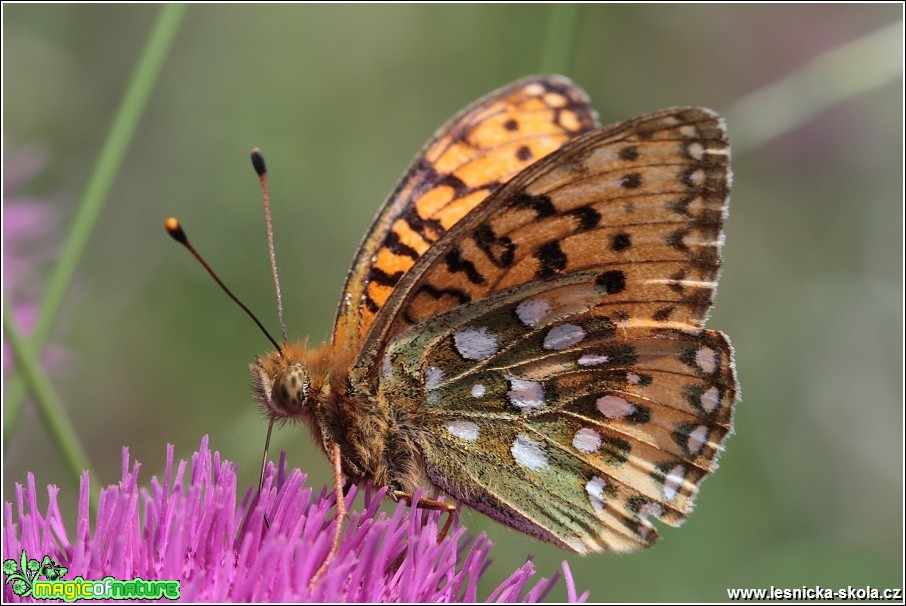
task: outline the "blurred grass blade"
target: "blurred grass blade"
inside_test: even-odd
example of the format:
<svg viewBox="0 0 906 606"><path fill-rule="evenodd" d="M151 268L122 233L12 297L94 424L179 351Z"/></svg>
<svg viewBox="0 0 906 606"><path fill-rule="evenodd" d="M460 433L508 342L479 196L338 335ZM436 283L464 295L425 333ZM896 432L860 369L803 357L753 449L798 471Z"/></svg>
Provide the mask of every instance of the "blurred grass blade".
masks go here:
<svg viewBox="0 0 906 606"><path fill-rule="evenodd" d="M60 261L49 281L31 342L38 349L43 346L56 318L73 275L106 197L120 167L124 156L179 26L185 11L185 5L168 5L163 7L112 125L76 214L67 240L61 253Z"/></svg>
<svg viewBox="0 0 906 606"><path fill-rule="evenodd" d="M116 177L164 61L182 21L186 7L181 5L167 5L162 8L115 117L75 214L65 243L45 289L34 331L30 338L27 353L33 353L36 363L54 325L77 267L112 184ZM7 445L17 426L25 390L21 377L13 374L7 386L6 401L4 407L4 437Z"/></svg>
<svg viewBox="0 0 906 606"><path fill-rule="evenodd" d="M820 55L799 70L738 100L727 112L728 121L733 125L733 150L747 149L761 145L805 123L827 108L875 88L895 82L903 76L902 54L903 26L901 21Z"/></svg>
<svg viewBox="0 0 906 606"><path fill-rule="evenodd" d="M551 4L541 66L542 73L548 74L553 73L568 74L572 68L580 6L576 4Z"/></svg>
<svg viewBox="0 0 906 606"><path fill-rule="evenodd" d="M6 340L12 348L17 360L17 366L20 370L27 387L32 394L43 423L60 452L71 475L74 486L78 488L82 472L87 471L95 478L99 477L92 469L87 455L68 417L45 372L36 361L34 349L22 338L13 322L8 299L3 300L3 327ZM96 511L96 493L92 492L92 509Z"/></svg>

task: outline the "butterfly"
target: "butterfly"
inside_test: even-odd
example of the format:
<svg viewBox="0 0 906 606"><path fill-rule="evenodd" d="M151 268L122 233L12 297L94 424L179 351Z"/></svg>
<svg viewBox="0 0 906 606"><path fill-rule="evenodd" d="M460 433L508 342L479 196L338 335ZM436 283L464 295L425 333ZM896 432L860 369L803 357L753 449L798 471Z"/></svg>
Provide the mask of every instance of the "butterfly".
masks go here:
<svg viewBox="0 0 906 606"><path fill-rule="evenodd" d="M700 482L713 472L731 425L738 389L731 346L725 334L703 327L715 293L730 183L729 146L723 121L709 109L674 107L601 128L585 92L563 76L534 76L517 81L476 101L443 126L421 150L379 212L356 254L338 307L331 341L318 348L288 342L251 364L254 399L272 423L301 422L333 463L339 495L344 481L375 483L397 498L411 498L419 486L430 485L513 529L576 552L627 551L650 545L657 537L652 518L677 526L690 513Z"/></svg>

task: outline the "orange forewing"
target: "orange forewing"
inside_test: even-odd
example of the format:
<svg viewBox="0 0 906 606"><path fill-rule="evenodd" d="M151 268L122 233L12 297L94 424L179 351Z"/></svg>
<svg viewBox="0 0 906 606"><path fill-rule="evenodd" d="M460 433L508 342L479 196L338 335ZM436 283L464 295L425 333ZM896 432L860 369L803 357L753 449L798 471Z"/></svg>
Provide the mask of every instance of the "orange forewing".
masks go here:
<svg viewBox="0 0 906 606"><path fill-rule="evenodd" d="M365 337L378 313L402 277L428 249L469 212L521 170L561 147L570 140L598 126L596 113L589 107L587 95L567 79L560 76L536 76L520 80L473 103L441 128L421 151L379 212L361 245L348 275L336 316L333 340L334 347L354 347Z"/></svg>

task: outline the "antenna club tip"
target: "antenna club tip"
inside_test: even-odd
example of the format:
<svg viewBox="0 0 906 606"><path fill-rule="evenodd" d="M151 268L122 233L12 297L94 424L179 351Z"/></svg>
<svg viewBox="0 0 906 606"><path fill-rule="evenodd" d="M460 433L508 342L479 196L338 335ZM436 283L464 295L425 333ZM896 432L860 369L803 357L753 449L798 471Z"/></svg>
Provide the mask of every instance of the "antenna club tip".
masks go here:
<svg viewBox="0 0 906 606"><path fill-rule="evenodd" d="M256 147L251 152L251 160L254 168L258 176L261 177L265 175L267 171L264 158L260 149Z"/></svg>
<svg viewBox="0 0 906 606"><path fill-rule="evenodd" d="M165 228L169 235L182 244L187 244L187 237L181 226L179 220L174 217L170 217L165 220Z"/></svg>

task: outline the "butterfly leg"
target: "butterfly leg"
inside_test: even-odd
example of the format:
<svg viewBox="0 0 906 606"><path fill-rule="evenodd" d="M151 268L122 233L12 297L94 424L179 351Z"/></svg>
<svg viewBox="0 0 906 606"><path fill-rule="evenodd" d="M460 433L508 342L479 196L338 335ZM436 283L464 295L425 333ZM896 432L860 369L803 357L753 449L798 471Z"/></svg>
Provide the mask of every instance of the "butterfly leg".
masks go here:
<svg viewBox="0 0 906 606"><path fill-rule="evenodd" d="M395 500L404 499L412 507L430 510L435 510L446 511L448 515L444 525L436 538L439 544L446 536L452 524L457 508L455 504L421 497L413 505L414 495L398 490L392 490L390 493ZM396 571L402 564L406 552L404 550L396 559L391 566L391 570Z"/></svg>
<svg viewBox="0 0 906 606"><path fill-rule="evenodd" d="M395 490L391 492L395 499L405 499L410 505L416 508L437 511L443 511L447 513L447 518L442 528L437 537L438 544L443 541L450 529L454 519L454 515L457 510L457 506L452 503L421 497L413 504L414 495L399 490Z"/></svg>
<svg viewBox="0 0 906 606"><path fill-rule="evenodd" d="M342 535L342 526L347 516L347 512L345 504L345 484L342 471L342 464L340 446L334 443L331 455L331 459L334 470L336 505L337 511L335 521L336 526L332 546L324 561L310 581L309 588L312 591L325 572L329 564L338 551Z"/></svg>

